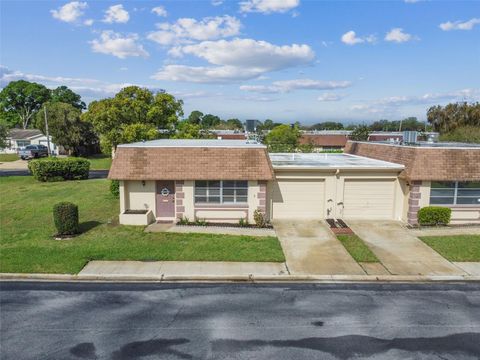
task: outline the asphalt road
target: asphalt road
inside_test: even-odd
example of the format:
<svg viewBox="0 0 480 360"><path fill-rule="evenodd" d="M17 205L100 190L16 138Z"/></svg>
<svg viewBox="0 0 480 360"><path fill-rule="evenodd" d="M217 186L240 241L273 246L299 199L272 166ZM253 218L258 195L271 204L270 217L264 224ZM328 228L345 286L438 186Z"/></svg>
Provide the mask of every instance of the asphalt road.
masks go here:
<svg viewBox="0 0 480 360"><path fill-rule="evenodd" d="M260 359L480 359L480 284L424 285L277 285L101 284L9 283L2 283L0 289L1 359Z"/></svg>
<svg viewBox="0 0 480 360"><path fill-rule="evenodd" d="M0 170L0 177L11 176L29 176L32 174L30 174L29 170L25 170L21 169L15 170L6 169L4 170ZM89 174L89 178L91 179L106 178L108 175L108 170L90 170Z"/></svg>

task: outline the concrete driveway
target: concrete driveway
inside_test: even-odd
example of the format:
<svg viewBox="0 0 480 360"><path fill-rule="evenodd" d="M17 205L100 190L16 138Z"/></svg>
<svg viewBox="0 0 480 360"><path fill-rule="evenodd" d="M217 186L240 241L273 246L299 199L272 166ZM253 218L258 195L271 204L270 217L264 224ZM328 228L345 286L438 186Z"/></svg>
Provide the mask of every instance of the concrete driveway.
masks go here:
<svg viewBox="0 0 480 360"><path fill-rule="evenodd" d="M17 160L9 162L0 162L0 170L28 170L28 161L19 159L20 160Z"/></svg>
<svg viewBox="0 0 480 360"><path fill-rule="evenodd" d="M352 258L323 221L318 221L314 220L308 221L299 220L285 221L281 221L275 220L274 226L285 255L287 267L292 275L306 275L310 274L315 275L341 275L345 274L354 275L365 275L365 273L356 261Z"/></svg>
<svg viewBox="0 0 480 360"><path fill-rule="evenodd" d="M370 248L392 275L465 275L465 272L441 256L415 236L399 222L391 221L369 221L351 220L346 222L350 227Z"/></svg>

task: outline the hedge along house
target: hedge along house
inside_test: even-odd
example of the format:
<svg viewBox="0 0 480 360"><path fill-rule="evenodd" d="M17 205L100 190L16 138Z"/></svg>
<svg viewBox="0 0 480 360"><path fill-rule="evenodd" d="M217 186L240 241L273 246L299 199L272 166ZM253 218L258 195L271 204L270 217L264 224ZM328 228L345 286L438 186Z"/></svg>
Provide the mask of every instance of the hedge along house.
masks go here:
<svg viewBox="0 0 480 360"><path fill-rule="evenodd" d="M130 225L145 225L155 221L174 221L181 218L196 219L205 219L212 222L236 222L243 217L253 223L253 214L256 209L266 213L266 196L267 182L272 181L274 177L266 146L242 140L168 140L164 139L123 145L118 146L108 178L120 180L120 223Z"/></svg>
<svg viewBox="0 0 480 360"><path fill-rule="evenodd" d="M397 176L404 170L404 165L352 155L337 154L268 154L264 145L244 140L157 140L118 146L108 178L120 180L120 220L121 224L144 225L156 221L173 221L180 218L203 219L212 222L238 222L242 217L252 223L255 210L261 211L269 219L316 219L333 218L356 219L382 219L401 220L405 204L406 189Z"/></svg>
<svg viewBox="0 0 480 360"><path fill-rule="evenodd" d="M419 209L426 206L444 206L452 209L452 223L460 224L471 223L480 224L480 144L438 143L418 143L411 145L405 145L386 143L349 142L346 144L345 152L405 165L405 169L400 175L400 181L407 190L406 197L406 205L402 219L413 225L417 224L417 214Z"/></svg>

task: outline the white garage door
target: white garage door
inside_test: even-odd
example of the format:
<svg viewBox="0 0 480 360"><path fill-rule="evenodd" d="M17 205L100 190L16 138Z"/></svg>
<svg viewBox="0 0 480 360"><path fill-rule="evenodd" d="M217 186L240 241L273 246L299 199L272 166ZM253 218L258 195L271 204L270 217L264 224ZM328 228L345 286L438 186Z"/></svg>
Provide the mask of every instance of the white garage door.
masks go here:
<svg viewBox="0 0 480 360"><path fill-rule="evenodd" d="M319 179L313 180L287 179L279 179L274 184L272 197L273 207L273 219L286 219L303 218L320 219L324 217L324 181Z"/></svg>
<svg viewBox="0 0 480 360"><path fill-rule="evenodd" d="M346 179L344 187L344 208L343 217L346 219L394 219L394 194L395 184L394 180L384 180L364 179L360 180Z"/></svg>

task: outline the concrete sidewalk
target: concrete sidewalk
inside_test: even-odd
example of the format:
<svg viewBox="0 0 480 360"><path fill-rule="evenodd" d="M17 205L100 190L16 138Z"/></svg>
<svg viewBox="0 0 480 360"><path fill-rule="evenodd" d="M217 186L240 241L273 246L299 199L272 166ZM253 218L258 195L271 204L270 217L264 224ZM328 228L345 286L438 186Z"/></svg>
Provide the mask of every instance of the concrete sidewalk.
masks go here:
<svg viewBox="0 0 480 360"><path fill-rule="evenodd" d="M417 229L409 229L408 231L417 237L422 236L440 236L463 235L480 235L480 226L474 226L452 227L444 227L438 226L440 227L428 227Z"/></svg>
<svg viewBox="0 0 480 360"><path fill-rule="evenodd" d="M137 276L147 277L178 276L186 277L207 276L238 277L254 275L262 276L288 275L288 271L284 263L264 262L212 262L190 261L157 261L153 262L131 261L91 261L79 272L79 276L124 276L128 277Z"/></svg>
<svg viewBox="0 0 480 360"><path fill-rule="evenodd" d="M412 234L410 230L406 229L401 223L393 221L368 221L352 220L346 222L355 233L366 243L392 275L466 275L466 272L444 258Z"/></svg>
<svg viewBox="0 0 480 360"><path fill-rule="evenodd" d="M328 275L332 274L341 275L365 275L365 271L361 267L350 255L324 222L316 220L306 221L294 220L296 221L275 221L274 226L278 237L285 255L287 266L291 275Z"/></svg>

